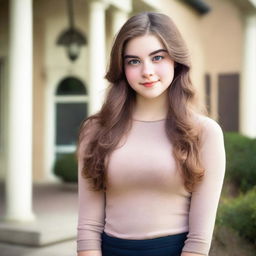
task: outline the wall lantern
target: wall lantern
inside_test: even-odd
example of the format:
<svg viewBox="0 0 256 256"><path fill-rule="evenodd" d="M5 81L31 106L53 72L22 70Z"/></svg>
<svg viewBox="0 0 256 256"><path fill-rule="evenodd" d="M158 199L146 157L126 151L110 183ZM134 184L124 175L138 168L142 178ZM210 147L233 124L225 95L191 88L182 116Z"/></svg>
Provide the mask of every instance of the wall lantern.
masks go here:
<svg viewBox="0 0 256 256"><path fill-rule="evenodd" d="M71 0L67 0L69 25L69 28L64 30L60 35L57 40L57 45L63 46L67 49L66 50L68 57L71 61L75 61L78 57L80 53L80 49L82 45L86 45L87 44L87 40L85 36L79 31L75 28L74 21L73 1Z"/></svg>
<svg viewBox="0 0 256 256"><path fill-rule="evenodd" d="M207 3L202 0L182 0L184 3L190 6L197 12L201 15L204 15L211 11L211 8L208 3Z"/></svg>

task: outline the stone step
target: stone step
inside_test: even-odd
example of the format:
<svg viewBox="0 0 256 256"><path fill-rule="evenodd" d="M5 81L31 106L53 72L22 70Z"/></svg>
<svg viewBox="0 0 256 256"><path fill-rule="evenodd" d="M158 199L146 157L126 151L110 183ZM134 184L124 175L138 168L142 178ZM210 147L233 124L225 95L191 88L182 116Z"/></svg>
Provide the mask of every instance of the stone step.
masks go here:
<svg viewBox="0 0 256 256"><path fill-rule="evenodd" d="M34 246L42 246L59 242L70 240L74 240L76 237L76 218L73 216L67 216L63 217L53 216L44 217L40 216L42 217L33 222L14 223L10 222L0 222L0 241L10 243L23 245Z"/></svg>
<svg viewBox="0 0 256 256"><path fill-rule="evenodd" d="M31 222L17 222L5 221L3 217L5 210L4 184L0 183L0 236L0 242L28 246L33 246L37 247L61 242L69 240L73 240L76 238L77 218L77 184L40 184L33 184L33 207L36 220Z"/></svg>

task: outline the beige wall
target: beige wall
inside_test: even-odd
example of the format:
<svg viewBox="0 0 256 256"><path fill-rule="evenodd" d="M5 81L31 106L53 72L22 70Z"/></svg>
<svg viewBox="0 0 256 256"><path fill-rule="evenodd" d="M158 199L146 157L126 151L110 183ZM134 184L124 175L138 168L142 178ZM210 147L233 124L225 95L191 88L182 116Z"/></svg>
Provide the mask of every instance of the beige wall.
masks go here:
<svg viewBox="0 0 256 256"><path fill-rule="evenodd" d="M242 67L242 55L243 33L243 19L242 14L238 8L230 1L224 0L204 0L212 7L212 11L207 15L202 18L200 23L202 42L203 40L203 46L205 57L205 62L207 72L219 73L236 72L240 72Z"/></svg>
<svg viewBox="0 0 256 256"><path fill-rule="evenodd" d="M229 73L241 73L242 67L243 43L243 17L241 12L237 6L232 3L232 1L222 0L204 0L212 7L212 11L201 19L200 25L201 29L201 35L203 43L203 49L205 57L206 72L210 73L212 88L212 93L211 97L212 105L212 117L218 120L218 74Z"/></svg>
<svg viewBox="0 0 256 256"><path fill-rule="evenodd" d="M33 180L39 180L43 177L44 167L44 149L45 135L44 130L45 124L44 101L45 75L43 63L44 55L44 20L41 16L37 5L35 5L34 8L33 39L33 44L34 42L33 51L33 168L32 166L33 174Z"/></svg>

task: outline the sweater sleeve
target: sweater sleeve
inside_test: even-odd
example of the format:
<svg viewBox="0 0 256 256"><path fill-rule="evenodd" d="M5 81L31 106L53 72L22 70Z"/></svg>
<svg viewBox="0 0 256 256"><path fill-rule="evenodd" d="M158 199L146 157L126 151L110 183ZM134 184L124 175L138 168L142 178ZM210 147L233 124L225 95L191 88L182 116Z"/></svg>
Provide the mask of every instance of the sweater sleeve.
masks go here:
<svg viewBox="0 0 256 256"><path fill-rule="evenodd" d="M83 159L82 154L83 150L86 145L87 136L84 137L82 144L78 150L78 214L77 237L77 251L96 250L101 251L101 234L104 228L105 212L105 193L102 191L95 191L91 190L91 186L87 179L82 176L82 167Z"/></svg>
<svg viewBox="0 0 256 256"><path fill-rule="evenodd" d="M205 168L205 175L202 182L197 187L195 191L191 195L191 199L189 217L189 232L182 251L187 252L196 253L204 255L208 255L210 249L211 243L215 222L218 205L223 184L225 172L226 158L225 153L223 133L221 128L217 122L207 117L207 119L203 122L202 145L200 154L203 167Z"/></svg>

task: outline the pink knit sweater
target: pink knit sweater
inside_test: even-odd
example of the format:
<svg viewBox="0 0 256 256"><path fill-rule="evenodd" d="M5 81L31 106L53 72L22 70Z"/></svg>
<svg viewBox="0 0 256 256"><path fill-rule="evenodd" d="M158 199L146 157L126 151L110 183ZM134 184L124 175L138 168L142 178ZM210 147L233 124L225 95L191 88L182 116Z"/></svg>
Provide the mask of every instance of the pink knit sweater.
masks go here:
<svg viewBox="0 0 256 256"><path fill-rule="evenodd" d="M197 186L196 192L190 193L186 191L180 175L177 171L175 162L172 153L172 145L167 138L164 128L165 120L153 121L141 121L133 120L133 126L125 141L120 141L119 146L111 153L107 167L108 187L106 194L102 192L93 192L88 189L88 182L81 175L82 157L78 160L79 184L77 251L96 250L101 250L101 234L103 230L110 236L127 239L147 239L181 233L189 231L183 250L208 256L212 238L218 204L224 179L225 167L225 153L222 128L212 119L200 115L198 120L202 123L203 127L201 154L202 163L206 171L203 182Z"/></svg>

